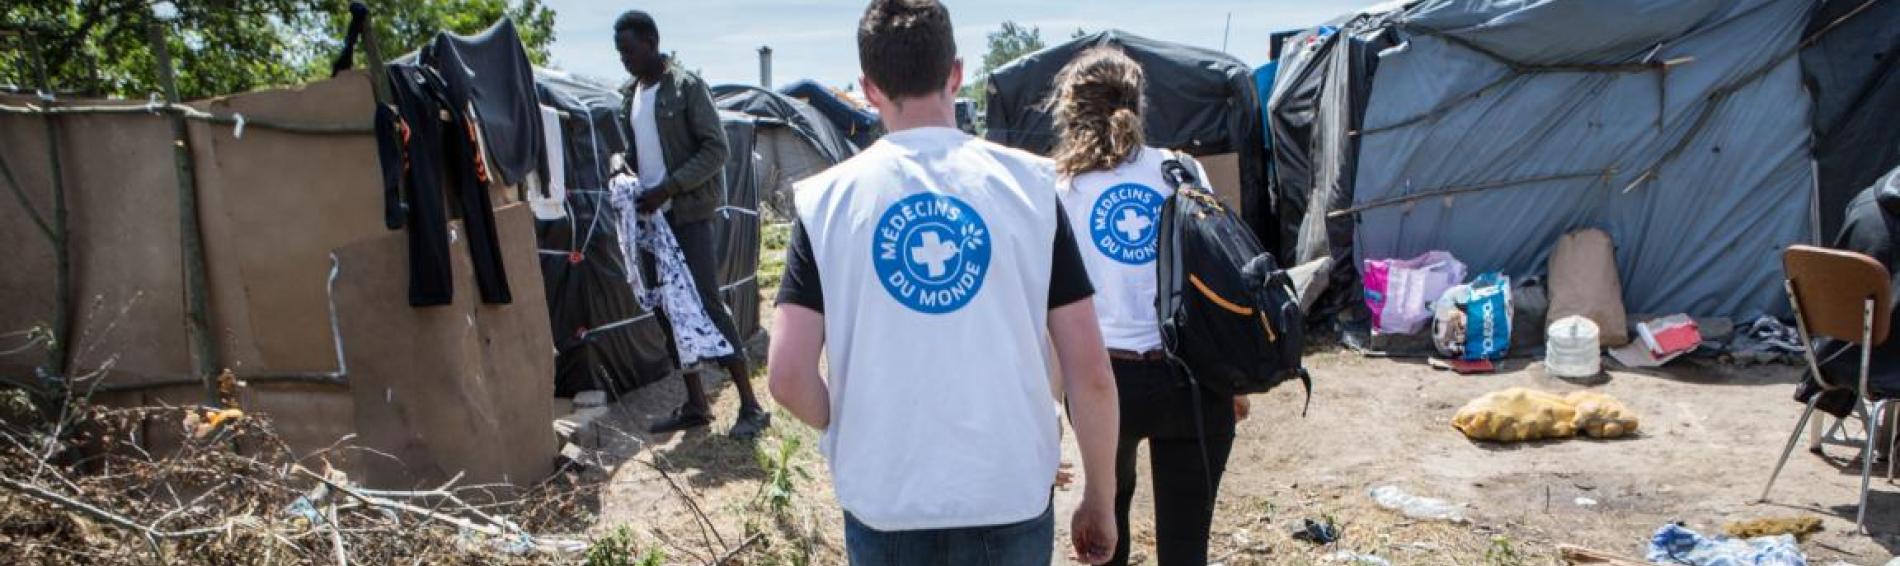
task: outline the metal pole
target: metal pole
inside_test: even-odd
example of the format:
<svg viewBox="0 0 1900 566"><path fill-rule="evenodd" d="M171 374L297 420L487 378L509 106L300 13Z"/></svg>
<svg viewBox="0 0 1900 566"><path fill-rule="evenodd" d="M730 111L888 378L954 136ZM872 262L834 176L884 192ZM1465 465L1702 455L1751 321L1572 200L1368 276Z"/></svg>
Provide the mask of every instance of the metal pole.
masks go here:
<svg viewBox="0 0 1900 566"><path fill-rule="evenodd" d="M173 131L175 164L178 186L178 209L182 259L187 339L190 349L191 374L203 383L208 404L217 405L219 398L212 367L219 362L215 344L209 333L206 266L199 220L194 170L187 122L180 113L168 112ZM168 102L178 103L180 98L163 24L153 13L148 11L148 37L157 62L160 85Z"/></svg>
<svg viewBox="0 0 1900 566"><path fill-rule="evenodd" d="M73 333L71 329L73 297L71 282L68 212L63 180L61 154L55 117L48 115L43 121L50 165L49 175L54 203L51 240L55 257L55 310L51 330L54 343L49 349L50 374L63 379L67 373L69 362L66 357L71 350L69 346ZM49 96L54 92L44 58L37 41L27 33L28 49L34 56L37 78L42 90Z"/></svg>

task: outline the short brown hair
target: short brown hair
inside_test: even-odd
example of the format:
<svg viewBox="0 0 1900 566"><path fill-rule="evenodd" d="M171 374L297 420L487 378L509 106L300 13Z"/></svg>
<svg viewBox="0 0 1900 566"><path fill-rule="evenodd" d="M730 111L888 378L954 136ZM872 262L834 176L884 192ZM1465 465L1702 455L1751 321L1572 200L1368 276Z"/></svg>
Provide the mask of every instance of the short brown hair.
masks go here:
<svg viewBox="0 0 1900 566"><path fill-rule="evenodd" d="M1060 139L1052 157L1060 174L1070 177L1086 172L1112 169L1133 159L1144 144L1142 112L1143 106L1144 73L1140 65L1116 47L1102 46L1083 51L1056 75L1054 91L1049 102Z"/></svg>
<svg viewBox="0 0 1900 566"><path fill-rule="evenodd" d="M927 96L944 88L956 57L956 46L948 9L936 0L872 0L860 21L857 37L861 67L869 81L891 98Z"/></svg>

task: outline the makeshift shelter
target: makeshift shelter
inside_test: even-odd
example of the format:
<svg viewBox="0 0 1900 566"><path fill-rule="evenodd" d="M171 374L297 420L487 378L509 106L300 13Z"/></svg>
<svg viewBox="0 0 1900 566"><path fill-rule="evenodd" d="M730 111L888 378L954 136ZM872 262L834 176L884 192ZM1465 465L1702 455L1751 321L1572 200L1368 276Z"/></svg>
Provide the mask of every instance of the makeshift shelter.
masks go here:
<svg viewBox="0 0 1900 566"><path fill-rule="evenodd" d="M546 299L556 353L555 394L564 398L589 389L621 394L663 378L673 372L668 340L657 320L637 303L630 290L624 260L618 243L614 209L606 194L610 157L627 151L620 123L622 97L613 89L553 71L536 70L539 101L559 113L557 138L561 145L566 207L561 218L536 220L540 264L547 291Z"/></svg>
<svg viewBox="0 0 1900 566"><path fill-rule="evenodd" d="M622 127L625 118L621 95L616 89L543 69L536 73L540 102L562 114L559 123L565 184L565 209L562 217L537 221L540 256L557 356L556 395L566 397L585 390L600 390L618 396L671 375L675 369L672 354L674 347L657 317L637 304L627 279L628 266L618 244L618 211L609 201L606 185L610 157L628 150ZM755 119L743 114L721 112L721 120L728 136L729 156L724 170L725 204L718 210L716 246L721 293L747 343L738 345L760 353L764 337L758 322L759 292L754 276L758 266L758 210L760 166L755 163Z"/></svg>
<svg viewBox="0 0 1900 566"><path fill-rule="evenodd" d="M758 158L755 168L761 204L766 212L783 221L793 218L792 184L851 157L856 151L845 136L814 107L789 96L746 85L722 85L713 88L716 105L723 110L753 117L752 151Z"/></svg>
<svg viewBox="0 0 1900 566"><path fill-rule="evenodd" d="M811 80L801 80L779 88L780 93L806 103L817 109L841 133L858 149L866 148L883 134L883 128L876 111L830 88Z"/></svg>
<svg viewBox="0 0 1900 566"><path fill-rule="evenodd" d="M0 329L26 329L64 315L73 322L63 362L72 376L101 371L94 401L111 406L206 403L203 376L228 368L246 383L238 403L247 411L271 414L274 429L299 456L326 449L353 433L355 438L328 452L331 462L376 487L434 486L462 471L471 483L532 482L550 474L556 447L550 430L552 353L545 311L536 300L487 305L478 300L466 249L451 254L452 281L459 291L451 304L414 309L408 304L406 235L386 229L376 143L371 130L372 89L366 73L351 71L329 81L182 104L0 96L0 160L25 202L0 205L0 240L16 244L0 277ZM542 294L528 212L493 185L499 240L509 286L522 297ZM52 220L61 202L66 209L70 291L54 284L62 261L34 218ZM177 445L177 421L152 421L139 436L149 451ZM41 360L0 356L0 372L28 376ZM351 446L376 450L399 459L357 457ZM173 119L184 123L183 145L174 145ZM180 206L187 194L197 206Z"/></svg>
<svg viewBox="0 0 1900 566"><path fill-rule="evenodd" d="M1774 255L1788 244L1815 241L1822 229L1817 208L1845 201L1867 183L1816 185L1816 140L1835 139L1837 174L1871 179L1892 165L1894 128L1822 128L1816 123L1851 124L1841 116L1878 116L1894 107L1862 103L1892 93L1891 67L1855 60L1893 51L1893 8L1862 0L1676 0L1562 1L1521 4L1432 2L1355 14L1286 40L1270 106L1280 219L1296 235L1296 259L1326 255L1359 267L1360 260L1415 256L1429 250L1448 250L1475 270L1523 276L1541 272L1553 243L1565 232L1594 226L1613 238L1626 304L1630 312L1742 317L1788 312ZM1816 99L1833 101L1817 112ZM1861 34L1838 39L1849 28Z"/></svg>
<svg viewBox="0 0 1900 566"><path fill-rule="evenodd" d="M1146 74L1145 106L1146 138L1148 145L1180 150L1199 157L1235 153L1238 179L1214 185L1237 200L1250 224L1272 250L1278 241L1271 213L1275 205L1267 199L1266 159L1252 68L1223 52L1148 39L1116 29L1083 36L1020 58L994 71L988 78L987 137L994 141L1047 156L1056 144L1053 120L1046 106L1057 72L1077 55L1090 47L1113 46L1121 49L1142 66Z"/></svg>

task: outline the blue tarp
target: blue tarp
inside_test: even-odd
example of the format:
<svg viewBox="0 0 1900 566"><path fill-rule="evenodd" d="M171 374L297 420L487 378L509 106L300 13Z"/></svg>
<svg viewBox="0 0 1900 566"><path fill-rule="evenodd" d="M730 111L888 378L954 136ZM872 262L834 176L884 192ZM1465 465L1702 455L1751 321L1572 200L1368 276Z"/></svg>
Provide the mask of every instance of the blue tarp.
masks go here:
<svg viewBox="0 0 1900 566"><path fill-rule="evenodd" d="M1611 233L1629 312L1735 316L1787 313L1777 255L1786 245L1814 241L1816 196L1808 120L1811 103L1795 53L1814 4L1808 0L1601 0L1522 2L1421 1L1388 24L1401 41L1381 52L1359 135L1357 177L1350 201L1358 212L1353 249L1358 258L1410 257L1429 250L1449 250L1475 270L1524 275L1542 272L1553 241L1566 232L1595 226Z"/></svg>

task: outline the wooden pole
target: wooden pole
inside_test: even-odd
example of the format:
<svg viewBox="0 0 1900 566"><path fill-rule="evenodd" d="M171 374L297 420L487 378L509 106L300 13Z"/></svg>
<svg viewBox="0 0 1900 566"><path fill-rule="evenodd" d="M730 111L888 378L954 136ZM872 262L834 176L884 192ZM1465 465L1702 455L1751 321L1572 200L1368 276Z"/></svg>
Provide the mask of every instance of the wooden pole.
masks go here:
<svg viewBox="0 0 1900 566"><path fill-rule="evenodd" d="M66 355L72 351L70 344L72 338L73 302L71 276L67 201L64 189L62 163L56 120L50 114L43 121L50 167L49 173L53 200L53 213L48 236L55 255L55 304L51 331L53 343L48 352L48 367L50 375L65 378L71 362ZM49 95L54 91L43 55L31 33L24 35L35 63L35 69L41 89Z"/></svg>
<svg viewBox="0 0 1900 566"><path fill-rule="evenodd" d="M199 219L194 169L187 122L179 112L168 112L172 127L175 168L178 185L178 209L183 275L187 340L189 345L191 373L201 381L209 405L219 405L219 397L212 369L219 362L215 342L209 333L206 263ZM160 84L167 102L178 103L180 99L163 23L148 10L148 38L156 59Z"/></svg>

